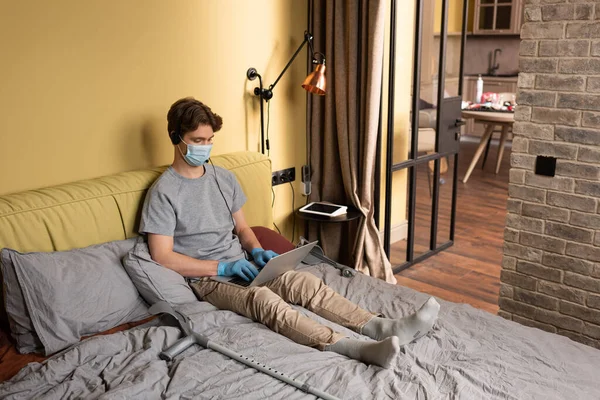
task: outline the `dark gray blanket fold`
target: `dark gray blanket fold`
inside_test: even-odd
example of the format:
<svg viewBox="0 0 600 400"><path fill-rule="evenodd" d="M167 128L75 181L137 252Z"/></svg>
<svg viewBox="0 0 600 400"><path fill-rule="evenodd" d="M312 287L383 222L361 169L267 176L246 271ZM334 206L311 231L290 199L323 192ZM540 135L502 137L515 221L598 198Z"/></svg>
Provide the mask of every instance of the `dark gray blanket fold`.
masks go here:
<svg viewBox="0 0 600 400"><path fill-rule="evenodd" d="M206 302L194 302L179 308L194 320L194 329L219 343L343 399L600 399L600 351L563 337L523 326L468 306L439 300L442 306L435 329L424 337L404 347L393 369L388 370L366 365L331 352L322 352L297 344L259 324L231 312L218 310ZM178 339L180 333L177 328L166 326L150 326L86 340L42 363L31 363L10 381L0 384L0 398L64 399L69 398L104 399L189 399L296 399L315 398L214 352L195 346L187 350L171 365L159 359L158 352ZM368 310L381 312L388 317L400 317L413 311L429 297L404 287L390 285L359 274L354 278L341 277L338 270L324 264L306 268L340 293ZM369 339L331 323L299 307L304 313L355 338Z"/></svg>

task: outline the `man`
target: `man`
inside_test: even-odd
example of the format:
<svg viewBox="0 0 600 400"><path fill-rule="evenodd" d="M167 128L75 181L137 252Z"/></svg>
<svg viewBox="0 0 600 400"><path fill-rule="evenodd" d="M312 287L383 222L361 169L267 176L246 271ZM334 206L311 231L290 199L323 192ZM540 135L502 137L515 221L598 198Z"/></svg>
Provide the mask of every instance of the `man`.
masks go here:
<svg viewBox="0 0 600 400"><path fill-rule="evenodd" d="M240 288L211 280L209 276L238 276L248 281L258 275L258 270L246 259L244 249L249 253L257 265L264 266L276 253L263 249L245 220L242 208L246 198L234 175L225 169L208 164L214 133L221 129L222 119L207 106L192 98L185 98L173 103L167 115L169 136L174 147L174 162L151 187L146 197L142 213L140 232L147 235L150 252L154 260L186 277L197 296L221 309L230 310L260 322L300 344L338 353L367 363L389 368L399 351L399 347L427 333L437 318L439 304L432 298L415 314L399 320L381 318L360 308L328 287L311 273L290 271L260 287ZM373 338L376 342L349 339L343 335L298 313L288 303L298 304L329 320Z"/></svg>

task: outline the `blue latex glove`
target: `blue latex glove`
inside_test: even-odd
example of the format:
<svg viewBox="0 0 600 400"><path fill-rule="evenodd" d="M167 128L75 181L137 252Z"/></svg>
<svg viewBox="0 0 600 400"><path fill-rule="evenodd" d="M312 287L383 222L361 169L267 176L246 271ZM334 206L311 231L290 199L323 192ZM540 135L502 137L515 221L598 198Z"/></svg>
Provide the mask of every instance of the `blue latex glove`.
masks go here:
<svg viewBox="0 0 600 400"><path fill-rule="evenodd" d="M265 250L261 248L256 248L251 251L251 254L255 263L260 267L264 267L271 258L278 256L278 254L270 250Z"/></svg>
<svg viewBox="0 0 600 400"><path fill-rule="evenodd" d="M219 262L218 267L217 274L220 276L228 276L228 277L236 275L247 281L251 281L257 276L259 272L254 265L251 264L248 260L244 259L239 260L230 262Z"/></svg>

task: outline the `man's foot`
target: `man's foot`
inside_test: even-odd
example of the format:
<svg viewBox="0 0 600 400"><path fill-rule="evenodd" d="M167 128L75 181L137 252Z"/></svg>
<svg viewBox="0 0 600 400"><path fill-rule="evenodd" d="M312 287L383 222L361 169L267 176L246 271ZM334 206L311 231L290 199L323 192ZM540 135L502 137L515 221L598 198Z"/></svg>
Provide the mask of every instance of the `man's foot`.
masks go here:
<svg viewBox="0 0 600 400"><path fill-rule="evenodd" d="M335 352L368 364L373 364L385 368L390 368L394 361L397 357L400 350L399 338L393 336L378 342L368 342L363 340L359 340L346 338L342 339L335 343L326 347L325 350Z"/></svg>
<svg viewBox="0 0 600 400"><path fill-rule="evenodd" d="M368 322L362 329L362 333L376 340L380 340L392 336L398 336L400 345L404 345L424 335L429 332L436 320L440 307L439 303L432 296L428 301L424 303L422 307L412 315L399 319L391 319L375 317Z"/></svg>

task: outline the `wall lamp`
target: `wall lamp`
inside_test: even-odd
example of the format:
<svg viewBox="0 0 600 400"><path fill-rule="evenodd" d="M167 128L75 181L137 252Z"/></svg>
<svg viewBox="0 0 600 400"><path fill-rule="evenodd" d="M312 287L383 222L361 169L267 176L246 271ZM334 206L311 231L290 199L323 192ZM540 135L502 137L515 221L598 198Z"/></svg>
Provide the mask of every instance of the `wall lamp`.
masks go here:
<svg viewBox="0 0 600 400"><path fill-rule="evenodd" d="M256 68L249 68L246 74L248 79L252 81L258 77L259 81L259 87L254 88L254 95L260 96L261 140L261 152L265 154L264 127L264 120L263 101L268 102L273 96L273 89L307 42L311 53L312 63L316 65L315 69L303 82L301 86L308 92L319 95L325 95L326 88L325 69L325 58L323 54L319 52L315 53L312 44L313 35L305 30L304 36L304 40L300 45L274 83L264 89L261 75L257 72ZM266 148L269 149L269 144L267 138Z"/></svg>

